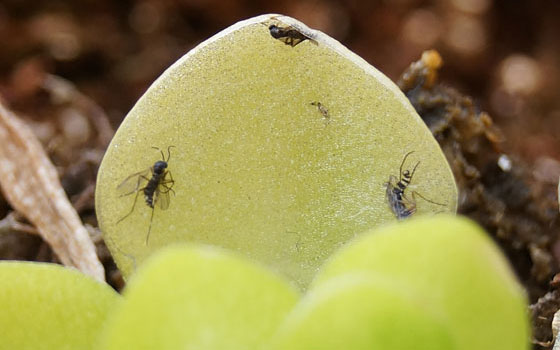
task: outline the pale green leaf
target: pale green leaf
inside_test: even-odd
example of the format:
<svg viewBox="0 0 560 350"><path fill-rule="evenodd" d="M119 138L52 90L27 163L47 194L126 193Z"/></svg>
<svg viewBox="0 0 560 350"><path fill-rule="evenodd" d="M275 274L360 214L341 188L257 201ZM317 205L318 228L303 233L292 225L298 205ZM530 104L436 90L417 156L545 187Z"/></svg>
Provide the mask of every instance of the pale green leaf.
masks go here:
<svg viewBox="0 0 560 350"><path fill-rule="evenodd" d="M417 213L456 212L457 192L451 171L437 143L404 95L388 78L333 39L290 18L276 15L265 15L237 23L197 46L162 74L132 109L114 137L100 168L96 198L96 207L101 228L118 265L126 276L156 249L174 242L197 242L213 244L241 252L272 267L305 288L321 264L335 249L363 231L396 219L387 202L385 184L391 176L399 176L399 168L406 153L413 151L403 168L410 170L419 163L408 191L409 199L414 191L435 203L416 197ZM144 202L144 193L139 193L133 213L123 219L133 206L135 194L120 197L118 187L129 175L146 170L163 157L154 147L162 149L166 158L169 145L171 156L168 169L175 180L168 210L163 210L156 204L154 211ZM268 28L270 24L293 27L312 38L292 47L272 37ZM146 244L150 223L152 235Z"/></svg>

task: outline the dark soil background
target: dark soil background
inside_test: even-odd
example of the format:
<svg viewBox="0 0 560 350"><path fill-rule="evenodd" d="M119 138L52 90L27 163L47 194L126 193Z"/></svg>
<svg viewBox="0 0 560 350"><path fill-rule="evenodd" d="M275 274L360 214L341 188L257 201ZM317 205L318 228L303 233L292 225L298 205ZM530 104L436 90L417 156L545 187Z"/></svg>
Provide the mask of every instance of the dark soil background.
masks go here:
<svg viewBox="0 0 560 350"><path fill-rule="evenodd" d="M198 43L237 21L265 13L279 13L291 16L334 37L395 81L426 49L437 49L445 64L439 71L439 84L426 84L422 77L428 71L410 70L412 76L401 80L400 84L442 145L454 170L462 193L460 211L481 223L504 249L530 296L534 320L536 349L549 341L551 316L560 306L560 297L554 277L559 270L560 252L556 189L560 170L560 0L479 0L291 1L175 0L113 1L105 0L73 1L35 1L3 0L0 5L0 100L29 122L59 170L64 188L97 242L99 256L105 265L109 282L119 290L122 282L96 230L93 197L96 170L111 134L135 102L162 71ZM7 231L0 226L0 259L56 261L48 246L28 228L12 225ZM21 221L0 195L0 218ZM497 163L503 153L513 165L511 169ZM69 98L68 89L75 91Z"/></svg>

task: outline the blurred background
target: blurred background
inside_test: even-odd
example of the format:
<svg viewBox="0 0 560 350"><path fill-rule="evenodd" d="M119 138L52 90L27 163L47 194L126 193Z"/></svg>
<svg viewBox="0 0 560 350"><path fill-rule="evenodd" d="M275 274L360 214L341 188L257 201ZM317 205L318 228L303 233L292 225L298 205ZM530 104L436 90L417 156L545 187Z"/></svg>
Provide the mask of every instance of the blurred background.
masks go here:
<svg viewBox="0 0 560 350"><path fill-rule="evenodd" d="M84 94L105 110L113 127L117 126L138 98L164 69L198 43L237 21L265 13L279 13L291 16L334 37L394 80L426 49L436 48L445 60L440 80L473 97L478 108L488 111L507 136L506 150L516 153L538 167L547 167L546 175L560 173L560 165L553 160L560 159L560 1L502 0L382 0L372 1L280 0L263 2L247 0L144 0L35 1L2 0L0 4L0 96L16 111L27 114L39 122L48 117L40 107L35 88L40 76L46 73L57 75L70 81ZM36 126L45 139L49 131Z"/></svg>

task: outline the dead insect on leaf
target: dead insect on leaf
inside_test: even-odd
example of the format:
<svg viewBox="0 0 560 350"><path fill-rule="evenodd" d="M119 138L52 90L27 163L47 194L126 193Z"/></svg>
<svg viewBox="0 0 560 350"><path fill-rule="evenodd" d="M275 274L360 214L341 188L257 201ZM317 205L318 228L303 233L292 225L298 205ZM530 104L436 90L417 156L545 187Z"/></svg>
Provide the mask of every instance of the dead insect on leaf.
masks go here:
<svg viewBox="0 0 560 350"><path fill-rule="evenodd" d="M316 106L318 110L324 118L325 119L325 123L328 124L330 121L330 116L327 108L320 102L315 101L311 103L311 105Z"/></svg>
<svg viewBox="0 0 560 350"><path fill-rule="evenodd" d="M281 27L277 25L273 24L268 27L271 36L276 39L281 41L285 44L294 47L306 40L310 40L312 42L317 43L312 38L304 34L300 31L294 27L291 26Z"/></svg>
<svg viewBox="0 0 560 350"><path fill-rule="evenodd" d="M175 146L168 146L168 158L166 160L163 151L156 147L151 147L161 152L162 159L155 162L153 166L142 171L133 174L129 176L116 188L120 198L126 196L136 193L132 208L126 215L117 221L117 225L133 213L139 194L143 192L146 205L152 209L148 231L145 243L148 244L150 235L155 206L157 204L161 210L166 210L169 206L170 201L169 192L171 192L175 195L173 188L175 182L170 171L167 169L170 156L170 149Z"/></svg>
<svg viewBox="0 0 560 350"><path fill-rule="evenodd" d="M415 152L413 150L405 155L401 164L398 179L392 175L389 177L389 181L385 183L386 189L386 197L390 208L398 220L405 219L413 215L416 211L416 195L428 202L440 206L445 206L445 204L438 203L428 199L415 191L411 191L412 198L408 198L405 193L412 180L414 174L421 161L418 161L411 172L407 169L403 171L403 167L408 156Z"/></svg>

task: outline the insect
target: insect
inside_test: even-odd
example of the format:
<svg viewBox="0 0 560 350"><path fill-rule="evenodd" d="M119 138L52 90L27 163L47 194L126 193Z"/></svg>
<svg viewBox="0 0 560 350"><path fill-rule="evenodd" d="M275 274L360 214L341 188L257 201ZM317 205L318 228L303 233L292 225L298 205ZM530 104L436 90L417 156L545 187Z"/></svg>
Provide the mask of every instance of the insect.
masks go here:
<svg viewBox="0 0 560 350"><path fill-rule="evenodd" d="M161 152L162 159L155 162L154 165L142 171L133 174L129 176L117 187L117 191L120 197L128 196L132 194L136 193L132 208L128 213L117 222L117 225L133 213L140 193L144 193L144 199L147 206L152 209L148 231L145 243L148 244L150 235L155 206L158 205L161 210L166 210L169 206L170 201L169 192L175 194L173 187L175 183L171 173L167 168L170 157L170 149L175 146L168 146L168 156L166 160L163 151L156 147L151 147Z"/></svg>
<svg viewBox="0 0 560 350"><path fill-rule="evenodd" d="M401 164L398 179L392 175L389 177L389 181L385 183L386 189L386 197L392 211L399 220L405 219L413 215L416 211L416 195L428 202L437 205L444 206L444 204L438 203L428 199L415 191L411 191L412 198L408 198L405 192L410 184L416 170L420 163L420 161L417 162L411 172L407 169L403 171L403 167L408 156L415 152L413 150L405 155Z"/></svg>
<svg viewBox="0 0 560 350"><path fill-rule="evenodd" d="M330 118L328 110L321 102L315 102L317 101L313 102L312 101L311 105L316 106L318 110L324 118L325 120L325 124L327 124L330 122Z"/></svg>
<svg viewBox="0 0 560 350"><path fill-rule="evenodd" d="M312 38L304 34L300 31L294 27L290 26L285 27L281 27L273 24L268 27L270 34L273 38L277 39L292 47L294 47L306 40L309 40L316 43Z"/></svg>

